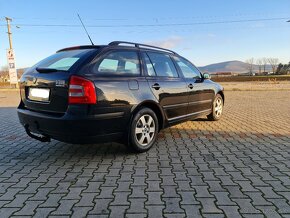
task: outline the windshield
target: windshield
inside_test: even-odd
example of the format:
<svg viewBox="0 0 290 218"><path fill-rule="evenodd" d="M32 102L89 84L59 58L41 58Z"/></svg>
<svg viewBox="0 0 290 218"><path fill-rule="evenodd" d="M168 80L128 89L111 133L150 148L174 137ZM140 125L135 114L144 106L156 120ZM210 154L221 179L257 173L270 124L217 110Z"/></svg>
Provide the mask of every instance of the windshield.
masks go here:
<svg viewBox="0 0 290 218"><path fill-rule="evenodd" d="M69 71L72 66L86 53L89 51L91 51L91 49L80 49L78 50L72 50L59 52L52 55L46 58L35 65L34 64L33 68L43 68L60 70L65 71Z"/></svg>

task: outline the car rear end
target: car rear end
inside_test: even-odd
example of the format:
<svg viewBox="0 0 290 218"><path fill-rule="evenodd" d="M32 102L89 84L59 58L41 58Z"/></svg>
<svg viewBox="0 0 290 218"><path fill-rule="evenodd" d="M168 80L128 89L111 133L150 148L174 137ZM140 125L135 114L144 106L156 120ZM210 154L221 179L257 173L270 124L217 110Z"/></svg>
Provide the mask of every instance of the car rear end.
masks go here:
<svg viewBox="0 0 290 218"><path fill-rule="evenodd" d="M70 49L61 51L45 59L29 69L22 75L20 88L21 100L18 110L18 114L20 122L25 128L26 132L32 137L43 141L47 141L51 138L66 142L77 143L87 143L97 140L102 141L102 136L114 138L105 130L109 129L109 123L101 119L97 119L91 110L97 102L97 92L94 82L82 76L80 72L83 67L87 63L98 54L98 47L90 48Z"/></svg>

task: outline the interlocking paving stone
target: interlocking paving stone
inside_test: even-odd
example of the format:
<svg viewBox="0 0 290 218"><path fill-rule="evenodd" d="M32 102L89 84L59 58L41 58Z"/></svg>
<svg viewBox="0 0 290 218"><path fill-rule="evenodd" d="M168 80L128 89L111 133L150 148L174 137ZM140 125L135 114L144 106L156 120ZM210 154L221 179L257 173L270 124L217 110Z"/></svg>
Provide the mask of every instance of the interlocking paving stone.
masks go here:
<svg viewBox="0 0 290 218"><path fill-rule="evenodd" d="M165 207L166 206L156 205L148 205L144 207L147 209L148 213L148 217L153 217L155 218L162 217L163 211L163 210Z"/></svg>
<svg viewBox="0 0 290 218"><path fill-rule="evenodd" d="M217 122L210 122L204 118L183 123L161 131L156 145L148 152L141 154L129 152L125 146L115 143L109 143L86 145L73 145L53 140L49 143L42 143L28 137L19 123L15 108L0 108L0 217L131 217L266 217L290 217L290 130L289 91L241 92L226 92L226 103L223 118Z"/></svg>
<svg viewBox="0 0 290 218"><path fill-rule="evenodd" d="M76 207L78 206L72 208L73 211L72 216L73 217L75 218L86 217L88 213L92 208L93 207Z"/></svg>
<svg viewBox="0 0 290 218"><path fill-rule="evenodd" d="M35 213L35 209L42 203L44 202L42 201L26 201L25 204L25 206L20 209L22 210L20 210L13 215L22 216L33 216Z"/></svg>
<svg viewBox="0 0 290 218"><path fill-rule="evenodd" d="M130 207L128 206L110 206L110 211L111 211L109 216L112 217L124 217L127 209Z"/></svg>
<svg viewBox="0 0 290 218"><path fill-rule="evenodd" d="M130 204L130 208L126 211L129 213L140 214L138 213L147 214L147 212L144 206L145 206L145 204L146 198L131 198L130 200L129 198Z"/></svg>
<svg viewBox="0 0 290 218"><path fill-rule="evenodd" d="M31 194L19 194L15 196L14 200L9 203L4 206L6 207L23 207L25 202L28 198L32 196Z"/></svg>
<svg viewBox="0 0 290 218"><path fill-rule="evenodd" d="M214 198L199 198L197 199L200 203L201 202L202 207L201 211L203 212L201 213L222 213L222 211L217 207L216 203L216 199Z"/></svg>
<svg viewBox="0 0 290 218"><path fill-rule="evenodd" d="M102 214L108 214L110 213L109 209L109 205L112 200L113 199L96 199L94 208L88 213L93 214L99 215Z"/></svg>

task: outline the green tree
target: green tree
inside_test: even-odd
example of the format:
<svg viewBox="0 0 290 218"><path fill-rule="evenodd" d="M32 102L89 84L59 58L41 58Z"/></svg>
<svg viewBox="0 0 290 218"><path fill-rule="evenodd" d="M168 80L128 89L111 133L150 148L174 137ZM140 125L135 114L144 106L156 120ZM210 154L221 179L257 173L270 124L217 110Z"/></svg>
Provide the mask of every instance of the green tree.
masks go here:
<svg viewBox="0 0 290 218"><path fill-rule="evenodd" d="M275 74L281 75L285 75L289 73L290 71L290 61L289 63L284 65L285 64L280 63L277 68Z"/></svg>

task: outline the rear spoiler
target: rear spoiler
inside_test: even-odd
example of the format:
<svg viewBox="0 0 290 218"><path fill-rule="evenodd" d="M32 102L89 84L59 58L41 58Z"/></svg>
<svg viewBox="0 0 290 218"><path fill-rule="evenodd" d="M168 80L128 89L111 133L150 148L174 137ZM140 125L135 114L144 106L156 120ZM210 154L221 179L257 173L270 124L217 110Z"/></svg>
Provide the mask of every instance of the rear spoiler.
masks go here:
<svg viewBox="0 0 290 218"><path fill-rule="evenodd" d="M102 47L104 46L96 45L84 45L82 46L75 46L61 49L56 52L56 53L64 51L74 50L83 49L97 49L101 47Z"/></svg>

